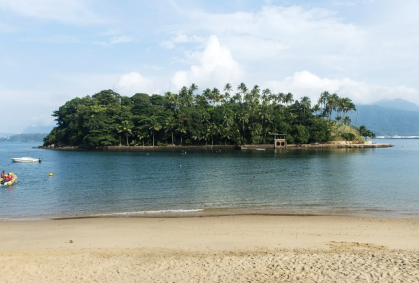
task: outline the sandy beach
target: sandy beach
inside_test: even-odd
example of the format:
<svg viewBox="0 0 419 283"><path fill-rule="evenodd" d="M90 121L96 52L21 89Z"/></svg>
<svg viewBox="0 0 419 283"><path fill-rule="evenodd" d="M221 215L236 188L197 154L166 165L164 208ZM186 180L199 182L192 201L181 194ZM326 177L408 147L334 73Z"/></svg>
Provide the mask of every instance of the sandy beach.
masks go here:
<svg viewBox="0 0 419 283"><path fill-rule="evenodd" d="M281 282L419 282L419 219L380 218L325 216L254 216L199 217L189 218L95 218L37 221L0 222L0 282Z"/></svg>

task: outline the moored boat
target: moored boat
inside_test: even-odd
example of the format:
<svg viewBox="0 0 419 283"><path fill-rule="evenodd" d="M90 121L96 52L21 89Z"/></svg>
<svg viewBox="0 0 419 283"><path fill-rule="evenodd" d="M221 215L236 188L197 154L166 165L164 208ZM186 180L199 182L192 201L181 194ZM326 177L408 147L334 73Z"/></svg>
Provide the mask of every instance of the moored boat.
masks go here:
<svg viewBox="0 0 419 283"><path fill-rule="evenodd" d="M23 158L12 158L13 163L14 162L21 163L36 163L41 162L41 158L21 157Z"/></svg>

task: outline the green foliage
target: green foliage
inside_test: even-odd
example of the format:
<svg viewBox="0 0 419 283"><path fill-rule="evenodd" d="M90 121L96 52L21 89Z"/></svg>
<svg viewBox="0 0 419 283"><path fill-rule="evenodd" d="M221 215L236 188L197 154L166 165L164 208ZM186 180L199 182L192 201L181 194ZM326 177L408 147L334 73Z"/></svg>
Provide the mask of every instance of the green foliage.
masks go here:
<svg viewBox="0 0 419 283"><path fill-rule="evenodd" d="M359 134L365 138L369 137L371 138L375 138L375 134L372 132L366 129L367 128L363 125L359 127Z"/></svg>
<svg viewBox="0 0 419 283"><path fill-rule="evenodd" d="M184 87L177 93L166 92L163 96L154 94L136 93L132 97L122 96L111 90L105 90L90 96L75 98L67 102L52 114L58 124L44 140L44 145L56 144L71 145L80 145L96 147L111 145L209 145L223 144L229 145L273 143L271 133L286 133L288 143L324 142L329 140L331 135L330 126L326 120L330 120L331 111L341 112L341 118L351 107L350 100L340 98L335 94L323 93L319 102L311 109L312 103L308 97L303 97L299 100L294 100L293 94L274 94L268 89L261 90L257 84L250 89L242 82L234 95L232 84L226 84L221 91L216 88L204 90L198 95L198 86L192 84L189 88ZM351 122L348 117L344 123ZM348 106L344 106L345 100Z"/></svg>
<svg viewBox="0 0 419 283"><path fill-rule="evenodd" d="M310 141L315 142L325 142L329 140L330 140L331 134L330 128L329 128L326 120L322 119L312 119L312 121L309 127L310 137Z"/></svg>
<svg viewBox="0 0 419 283"><path fill-rule="evenodd" d="M291 133L292 133L294 140L294 142L299 144L303 144L307 143L310 137L308 129L303 125L295 125Z"/></svg>
<svg viewBox="0 0 419 283"><path fill-rule="evenodd" d="M355 134L348 132L350 133L342 133L341 137L342 135L342 139L343 138L348 141L352 141L356 139L356 138Z"/></svg>

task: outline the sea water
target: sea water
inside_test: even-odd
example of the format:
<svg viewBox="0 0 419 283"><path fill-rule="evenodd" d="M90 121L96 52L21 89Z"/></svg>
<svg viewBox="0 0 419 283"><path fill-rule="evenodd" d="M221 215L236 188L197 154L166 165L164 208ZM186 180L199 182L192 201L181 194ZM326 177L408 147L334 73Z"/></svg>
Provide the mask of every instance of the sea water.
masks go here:
<svg viewBox="0 0 419 283"><path fill-rule="evenodd" d="M246 214L262 213L273 214L360 215L402 217L419 217L419 140L401 140L376 140L375 142L395 144L392 148L362 149L300 149L256 151L224 150L219 154L214 150L189 151L185 154L179 151L68 151L33 149L38 143L0 143L0 171L15 172L19 180L14 186L0 186L0 220L43 219L66 217L109 216L158 216ZM42 163L26 164L12 162L11 157L26 157L42 158Z"/></svg>

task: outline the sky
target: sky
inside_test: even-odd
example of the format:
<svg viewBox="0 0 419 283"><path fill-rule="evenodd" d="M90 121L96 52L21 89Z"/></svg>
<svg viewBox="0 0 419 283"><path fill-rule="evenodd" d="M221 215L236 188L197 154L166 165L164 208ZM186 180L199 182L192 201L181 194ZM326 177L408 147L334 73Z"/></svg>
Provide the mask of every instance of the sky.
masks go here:
<svg viewBox="0 0 419 283"><path fill-rule="evenodd" d="M265 0L159 0L155 1L129 0L122 1L104 0L0 0L0 98L3 103L0 112L0 120L5 128L1 132L21 132L28 126L55 125L51 113L70 99L94 94L105 89L111 89L123 95L131 96L136 93L163 94L167 91L178 92L183 85L197 84L200 92L209 87L222 89L226 82L236 86L243 82L250 88L257 84L262 89L268 88L273 92L293 93L295 99L308 95L314 103L323 91L351 98L355 104L370 104L383 99L401 98L419 104L419 16L419 0L346 0L341 1Z"/></svg>

